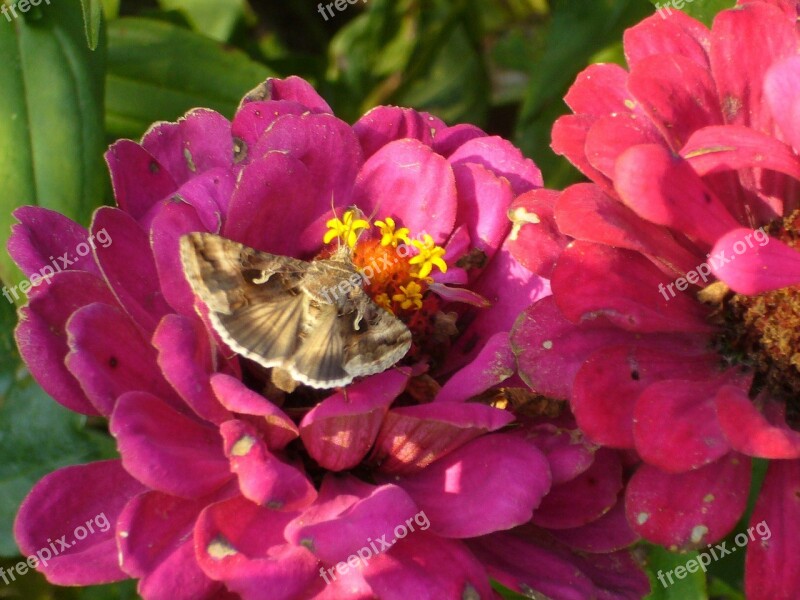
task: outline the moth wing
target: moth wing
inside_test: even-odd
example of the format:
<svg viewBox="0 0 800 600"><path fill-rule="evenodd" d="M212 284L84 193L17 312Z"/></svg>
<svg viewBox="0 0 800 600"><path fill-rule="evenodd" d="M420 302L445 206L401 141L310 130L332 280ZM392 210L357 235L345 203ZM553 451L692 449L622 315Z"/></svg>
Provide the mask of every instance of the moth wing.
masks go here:
<svg viewBox="0 0 800 600"><path fill-rule="evenodd" d="M341 318L337 313L336 306L329 304L316 305L310 312L306 322L307 330L299 347L286 368L294 379L304 384L317 388L327 388L345 386L355 378L344 369L344 342Z"/></svg>
<svg viewBox="0 0 800 600"><path fill-rule="evenodd" d="M190 286L208 308L210 321L223 340L235 351L267 368L281 365L295 352L305 313L306 296L300 290L308 265L302 261L261 252L214 234L206 233L192 233L181 238L181 259Z"/></svg>
<svg viewBox="0 0 800 600"><path fill-rule="evenodd" d="M355 297L358 312L361 316L360 320L356 317L349 325L345 341L344 370L354 376L366 376L384 371L403 358L410 348L412 339L411 333L407 326L391 314L374 303L364 292Z"/></svg>

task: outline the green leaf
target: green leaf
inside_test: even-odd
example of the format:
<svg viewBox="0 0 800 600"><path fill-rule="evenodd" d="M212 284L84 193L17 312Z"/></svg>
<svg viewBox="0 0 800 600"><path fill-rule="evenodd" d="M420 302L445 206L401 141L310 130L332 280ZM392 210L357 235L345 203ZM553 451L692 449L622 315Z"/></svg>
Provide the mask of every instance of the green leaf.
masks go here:
<svg viewBox="0 0 800 600"><path fill-rule="evenodd" d="M107 435L84 428L87 419L64 408L51 399L30 377L18 357L11 332L16 320L14 307L5 302L0 302L0 457L0 556L11 556L19 554L12 533L13 520L20 504L32 487L42 476L63 466L88 462L113 456L114 443Z"/></svg>
<svg viewBox="0 0 800 600"><path fill-rule="evenodd" d="M159 0L160 6L166 10L179 10L184 12L192 26L197 32L220 41L228 41L237 22L244 16L245 6L245 0Z"/></svg>
<svg viewBox="0 0 800 600"><path fill-rule="evenodd" d="M228 117L232 117L242 96L273 74L266 66L253 61L243 52L223 46L205 37L164 22L140 18L122 18L109 23L109 43L106 106L106 124L109 136L139 138L154 121L175 120L191 108L204 107L216 110Z"/></svg>
<svg viewBox="0 0 800 600"><path fill-rule="evenodd" d="M734 7L737 0L673 0L669 1L659 0L650 0L656 7L658 14L665 18L674 11L679 10L703 22L707 25L711 24L715 15L722 10Z"/></svg>
<svg viewBox="0 0 800 600"><path fill-rule="evenodd" d="M672 553L661 547L653 545L647 547L647 569L651 582L651 592L644 600L705 600L708 596L706 590L706 580L704 572L699 569L699 564L696 560L698 553L695 551L682 554ZM695 561L691 568L696 572L690 573L687 569L687 565L691 565L690 561Z"/></svg>
<svg viewBox="0 0 800 600"><path fill-rule="evenodd" d="M0 123L0 273L0 278L7 283L16 284L23 278L4 251L13 219L10 214L19 205L36 204L57 210L78 221L86 221L94 208L102 202L108 179L102 157L105 146L103 128L103 87L105 63L104 34L100 32L100 44L94 53L87 47L80 0L58 0L21 15L10 23L0 22Z"/></svg>
<svg viewBox="0 0 800 600"><path fill-rule="evenodd" d="M91 50L95 50L98 46L102 21L102 12L103 10L101 0L81 0L86 38L88 45Z"/></svg>

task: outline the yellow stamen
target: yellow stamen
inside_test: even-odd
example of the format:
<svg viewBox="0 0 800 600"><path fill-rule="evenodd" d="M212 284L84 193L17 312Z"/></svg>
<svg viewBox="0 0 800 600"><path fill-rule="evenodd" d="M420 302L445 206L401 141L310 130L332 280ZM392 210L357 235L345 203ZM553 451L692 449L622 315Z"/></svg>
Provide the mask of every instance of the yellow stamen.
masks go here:
<svg viewBox="0 0 800 600"><path fill-rule="evenodd" d="M359 231L370 228L369 222L363 219L354 219L354 210L347 210L344 214L342 219L334 218L327 221L326 225L328 229L322 241L327 244L336 238L346 241L347 245L352 249L357 242Z"/></svg>
<svg viewBox="0 0 800 600"><path fill-rule="evenodd" d="M435 245L433 238L428 234L424 234L423 241L416 240L412 240L410 244L419 250L419 254L413 257L409 260L409 264L418 265L419 271L414 275L420 278L427 278L431 272L434 265L444 274L447 270L447 265L443 259L445 252L444 248Z"/></svg>
<svg viewBox="0 0 800 600"><path fill-rule="evenodd" d="M391 313L393 313L392 308L392 303L387 293L381 293L375 296L374 301L377 305Z"/></svg>
<svg viewBox="0 0 800 600"><path fill-rule="evenodd" d="M405 243L409 243L408 233L409 235L409 229L404 227L396 230L396 224L393 218L387 216L384 221L376 221L375 225L379 227L382 236L381 241L381 246L388 246L397 247L400 240Z"/></svg>
<svg viewBox="0 0 800 600"><path fill-rule="evenodd" d="M400 286L401 293L393 295L392 300L399 302L402 309L408 309L413 306L417 309L422 308L422 288L418 283L411 281L405 286Z"/></svg>

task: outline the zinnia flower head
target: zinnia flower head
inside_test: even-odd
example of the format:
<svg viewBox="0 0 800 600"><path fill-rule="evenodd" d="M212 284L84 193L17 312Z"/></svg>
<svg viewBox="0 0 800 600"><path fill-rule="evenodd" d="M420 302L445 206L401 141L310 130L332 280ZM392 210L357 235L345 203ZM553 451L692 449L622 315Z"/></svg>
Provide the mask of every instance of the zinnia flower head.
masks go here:
<svg viewBox="0 0 800 600"><path fill-rule="evenodd" d="M639 598L648 584L624 548L637 538L622 519L623 460L619 453L587 444L569 416L547 411L511 425L516 415L502 408L512 397L520 407L530 398L515 379L508 332L518 312L548 290L545 283L511 258L507 243L513 227L505 215L513 200L542 186L538 169L509 143L470 126L448 127L430 115L393 107L376 108L351 127L339 119L304 80L270 80L245 98L232 122L209 110L193 110L177 123L155 124L139 144L123 139L107 155L118 206L98 208L88 231L57 213L33 206L19 209L9 251L28 274L101 231L111 242L34 288L15 335L31 374L57 401L76 412L108 418L121 458L62 469L39 481L21 507L14 530L23 553L32 554L55 534L103 513L115 526L79 542L39 567L52 582L79 586L136 577L145 599L260 598L492 598L489 575L518 590L541 590L556 599L579 589L588 597ZM406 323L414 336L412 350L397 366L337 390L317 391L302 385L294 393L279 393L259 366L234 354L223 344L180 269L179 239L194 231L212 232L262 251L311 261L347 244L359 269L373 272L365 289L372 299Z"/></svg>
<svg viewBox="0 0 800 600"><path fill-rule="evenodd" d="M770 535L747 535L746 590L748 598L791 598L800 587L800 418L800 274L798 181L800 177L800 45L797 2L754 0L718 14L710 30L679 11L650 17L626 32L624 42L628 70L616 65L592 65L581 74L565 98L574 113L556 121L552 145L593 181L514 205L521 227L511 250L524 262L530 246L550 247L549 260L528 265L551 278L553 296L537 302L521 316L513 336L522 374L536 391L554 398L568 398L579 425L591 440L613 448L635 450L642 462L625 491L628 521L644 537L672 548L709 550L733 529L746 507L751 475L751 457L771 459L748 529L764 523Z"/></svg>

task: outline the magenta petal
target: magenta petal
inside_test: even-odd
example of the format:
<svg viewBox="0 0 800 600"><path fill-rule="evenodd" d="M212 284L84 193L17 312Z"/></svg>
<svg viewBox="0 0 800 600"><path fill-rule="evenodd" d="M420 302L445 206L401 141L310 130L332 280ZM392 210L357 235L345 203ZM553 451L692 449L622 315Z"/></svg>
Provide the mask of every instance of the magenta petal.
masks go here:
<svg viewBox="0 0 800 600"><path fill-rule="evenodd" d="M711 252L710 266L715 275L738 293L749 295L756 295L761 293L795 285L800 283L800 253L777 239L769 237L762 229L757 232L743 228L738 228L729 232L718 240Z"/></svg>
<svg viewBox="0 0 800 600"><path fill-rule="evenodd" d="M686 345L677 341L672 352L642 347L623 346L611 348L604 348L593 354L583 365L575 378L571 402L571 406L578 424L592 441L608 446L620 448L634 448L634 409L639 396L651 385L665 379L710 379L717 373L719 357L715 354L694 355L688 362Z"/></svg>
<svg viewBox="0 0 800 600"><path fill-rule="evenodd" d="M416 139L428 146L432 146L433 142L432 128L429 121L433 119L411 109L387 106L378 106L364 115L353 125L353 129L359 139L365 158L369 158L382 147L391 142L400 139Z"/></svg>
<svg viewBox="0 0 800 600"><path fill-rule="evenodd" d="M71 410L85 415L98 415L98 410L87 398L79 383L69 371L64 362L69 350L67 339L66 324L73 312L83 306L96 302L103 302L116 306L115 300L102 280L88 272L70 272L57 273L48 285L32 290L28 305L19 309L19 323L15 331L15 338L21 355L33 377L51 397Z"/></svg>
<svg viewBox="0 0 800 600"><path fill-rule="evenodd" d="M192 534L195 523L207 500L189 501L156 492L147 492L135 497L129 502L120 516L117 527L117 537L121 566L131 576L141 579L138 589L140 595L149 600L214 600L222 589L222 585L207 578L196 562Z"/></svg>
<svg viewBox="0 0 800 600"><path fill-rule="evenodd" d="M800 149L800 57L792 56L771 66L766 76L764 84L764 92L774 118L778 124L783 135L795 149Z"/></svg>
<svg viewBox="0 0 800 600"><path fill-rule="evenodd" d="M542 422L535 425L530 424L519 430L518 434L534 443L544 454L550 466L553 486L572 480L579 475L587 470L594 462L596 447L585 440L580 430L559 426L551 422Z"/></svg>
<svg viewBox="0 0 800 600"><path fill-rule="evenodd" d="M552 277L552 271L559 254L569 241L554 219L554 209L561 193L546 189L537 189L517 197L509 208L508 216L511 220L513 225L508 241L508 247L514 259L526 268L540 276L548 278Z"/></svg>
<svg viewBox="0 0 800 600"><path fill-rule="evenodd" d="M72 314L66 326L70 351L66 358L67 368L79 382L88 399L102 415L109 416L113 411L117 398L127 391L146 391L171 399L174 395L156 363L155 353L148 340L144 339L126 314L116 307L100 303L94 303L79 309Z"/></svg>
<svg viewBox="0 0 800 600"><path fill-rule="evenodd" d="M259 505L276 510L290 511L300 509L313 502L317 494L312 484L300 469L284 462L270 452L255 428L242 421L232 420L221 425L220 430L225 446L225 453L231 463L231 471L237 475L240 489L245 497Z"/></svg>
<svg viewBox="0 0 800 600"><path fill-rule="evenodd" d="M101 247L95 249L95 257L105 280L124 309L145 332L152 333L161 317L171 311L161 292L156 267L150 247L148 236L128 213L118 209L107 207L101 207L95 212L91 227L92 234L105 230L112 241L107 248Z"/></svg>
<svg viewBox="0 0 800 600"><path fill-rule="evenodd" d="M89 250L82 256L78 256L88 244L99 242L90 241L87 229L58 212L36 206L21 206L14 211L13 216L21 223L12 225L12 232L7 245L9 254L23 272L35 283L33 275L50 276L63 269L87 271L99 275L99 271Z"/></svg>
<svg viewBox="0 0 800 600"><path fill-rule="evenodd" d="M217 373L212 375L210 380L211 386L220 403L231 412L259 417L263 417L263 420L253 420L265 433L265 441L270 451L282 450L287 444L299 436L299 430L292 420L272 402L248 388L238 379L222 373Z"/></svg>
<svg viewBox="0 0 800 600"><path fill-rule="evenodd" d="M211 387L210 376L215 370L215 356L207 332L199 319L170 314L164 317L153 335L152 344L158 351L158 363L166 378L184 401L189 406L202 418L215 424L219 424L230 419L232 415L220 404Z"/></svg>
<svg viewBox="0 0 800 600"><path fill-rule="evenodd" d="M231 478L228 462L223 453L222 441L217 429L206 425L178 412L156 397L143 392L129 392L120 397L111 419L109 429L117 441L124 466L129 473L153 489L184 498L195 498L215 491Z"/></svg>
<svg viewBox="0 0 800 600"><path fill-rule="evenodd" d="M338 392L327 398L306 414L300 425L300 434L307 451L322 466L334 472L354 467L364 457L375 440L386 412L393 401L404 389L409 375L401 371L389 370L347 387L345 392Z"/></svg>
<svg viewBox="0 0 800 600"><path fill-rule="evenodd" d="M225 117L213 110L202 108L198 108L190 111L175 123L158 123L151 127L142 139L142 147L154 157L169 173L175 181L181 183L189 180L199 174L214 168L231 168L233 161L233 142L231 136L231 124Z"/></svg>
<svg viewBox="0 0 800 600"><path fill-rule="evenodd" d="M541 544L528 537L524 539L511 533L501 532L468 541L469 546L487 568L492 578L513 590L523 593L537 592L547 598L557 598L567 600L583 600L597 597L595 588L590 579L578 569L567 553L554 550L546 542Z"/></svg>
<svg viewBox="0 0 800 600"><path fill-rule="evenodd" d="M748 600L771 600L795 598L800 587L800 555L797 551L797 541L800 536L800 461L771 461L747 530L748 534L741 533L736 536L746 536L748 543L745 564L745 589Z"/></svg>
<svg viewBox="0 0 800 600"><path fill-rule="evenodd" d="M402 478L398 482L425 512L431 523L431 531L446 537L468 538L510 528L529 521L532 513L550 488L551 476L547 460L535 445L516 436L505 434L493 434L480 437L439 459L420 472L409 477ZM497 469L495 465L503 463L504 469Z"/></svg>
<svg viewBox="0 0 800 600"><path fill-rule="evenodd" d="M435 151L445 157L449 157L461 146L473 139L482 137L486 137L486 133L476 126L469 124L457 124L451 127L448 127L442 130L437 130L434 139L433 147Z"/></svg>
<svg viewBox="0 0 800 600"><path fill-rule="evenodd" d="M549 532L554 538L576 550L593 553L606 553L624 549L636 542L640 538L630 527L625 512L624 500L620 498L613 508L607 512L601 517L584 525L568 529L554 529Z"/></svg>
<svg viewBox="0 0 800 600"><path fill-rule="evenodd" d="M491 587L484 567L466 547L458 541L441 538L422 532L415 532L392 547L391 551L382 553L373 559L364 575L375 595L382 600L426 600L494 598L495 594Z"/></svg>
<svg viewBox="0 0 800 600"><path fill-rule="evenodd" d="M383 147L365 162L359 174L354 192L357 204L367 215L375 211L379 219L388 214L399 219L404 227L409 228L414 236L426 233L431 235L438 244L447 239L454 228L458 203L453 172L446 160L419 141L410 138L393 142Z"/></svg>
<svg viewBox="0 0 800 600"><path fill-rule="evenodd" d="M750 479L750 460L740 455L731 454L716 462L686 473L670 474L646 464L638 469L628 484L626 495L626 511L629 522L640 535L655 543L686 550L699 548L719 540L729 532L741 516L747 501Z"/></svg>
<svg viewBox="0 0 800 600"><path fill-rule="evenodd" d="M172 308L184 315L190 316L194 315L194 295L183 271L180 255L179 240L182 235L193 232L206 230L196 211L190 204L179 201L172 201L160 206L152 224L151 241L161 289L166 300Z"/></svg>
<svg viewBox="0 0 800 600"><path fill-rule="evenodd" d="M157 203L171 195L178 187L168 170L152 155L138 144L130 140L120 140L110 147L105 156L110 171L114 195L118 206L136 220L144 218Z"/></svg>
<svg viewBox="0 0 800 600"><path fill-rule="evenodd" d="M398 526L413 520L419 509L403 489L395 485L385 485L376 487L370 486L367 494L357 496L344 512L337 512L337 502L331 511L325 504L313 506L287 525L285 532L286 539L295 545L307 547L322 561L331 564L346 560L348 556L354 554L372 540L383 540L391 543L396 537L395 531Z"/></svg>
<svg viewBox="0 0 800 600"><path fill-rule="evenodd" d="M197 560L206 575L214 580L223 582L230 591L240 594L241 600L262 600L267 589L271 600L296 600L300 592L310 584L317 575L317 559L305 548L287 544L283 535L284 528L297 513L275 511L264 508L240 497L210 505L201 514L196 525L194 538Z"/></svg>
<svg viewBox="0 0 800 600"><path fill-rule="evenodd" d="M238 109L232 123L232 128L231 132L236 142L235 151L237 155L237 162L245 165L260 157L250 152L250 148L254 146L263 133L277 120L284 115L301 115L307 112L307 108L298 102L292 101L259 100L249 101L245 98L246 102Z"/></svg>
<svg viewBox="0 0 800 600"><path fill-rule="evenodd" d="M436 402L462 402L483 392L493 386L501 383L514 374L516 365L508 334L502 331L489 338L476 357L465 367L453 375L440 390L435 399Z"/></svg>
<svg viewBox="0 0 800 600"><path fill-rule="evenodd" d="M739 226L723 203L709 190L687 161L673 155L662 146L650 144L633 147L621 155L616 164L615 186L624 203L643 218L657 224L667 226L690 235L694 239L710 245L726 232Z"/></svg>
<svg viewBox="0 0 800 600"><path fill-rule="evenodd" d="M509 142L497 136L492 136L473 139L460 146L448 159L452 165L465 164L471 163L481 165L499 177L503 177L509 181L515 195L519 195L532 189L542 187L543 183L541 172L531 160L524 157L519 149Z"/></svg>
<svg viewBox="0 0 800 600"><path fill-rule="evenodd" d="M420 471L439 458L462 446L469 441L487 432L495 431L515 420L509 412L476 403L454 404L436 403L395 408L386 415L376 441L371 459L380 462L380 471L384 473L408 474Z"/></svg>
<svg viewBox="0 0 800 600"><path fill-rule="evenodd" d="M746 455L762 458L775 459L800 459L800 434L783 423L773 424L756 408L746 392L738 387L726 386L721 388L716 398L716 408L719 422L733 448Z"/></svg>
<svg viewBox="0 0 800 600"><path fill-rule="evenodd" d="M617 501L618 494L623 487L622 474L622 466L618 455L614 450L600 449L596 452L592 466L572 480L554 486L534 512L532 522L539 526L554 529L569 529L582 526L599 518L611 509Z"/></svg>
<svg viewBox="0 0 800 600"><path fill-rule="evenodd" d="M719 380L703 381L674 380L658 381L646 388L636 401L633 432L637 450L644 461L669 473L679 473L699 468L722 457L731 449L717 418L715 396L720 385ZM665 422L670 423L669 427L664 426Z"/></svg>
<svg viewBox="0 0 800 600"><path fill-rule="evenodd" d="M14 526L14 533L23 555L36 556L41 562L39 568L51 583L62 585L90 585L120 581L128 577L119 567L114 536L114 528L118 516L129 499L143 491L143 486L124 471L118 459L63 468L47 475L36 484L19 509ZM78 538L85 533L84 539Z"/></svg>
<svg viewBox="0 0 800 600"><path fill-rule="evenodd" d="M298 76L292 76L285 78L270 78L254 91L261 92L256 95L268 100L297 102L313 112L332 113L332 109L308 82ZM253 91L243 99L243 103L249 101Z"/></svg>

